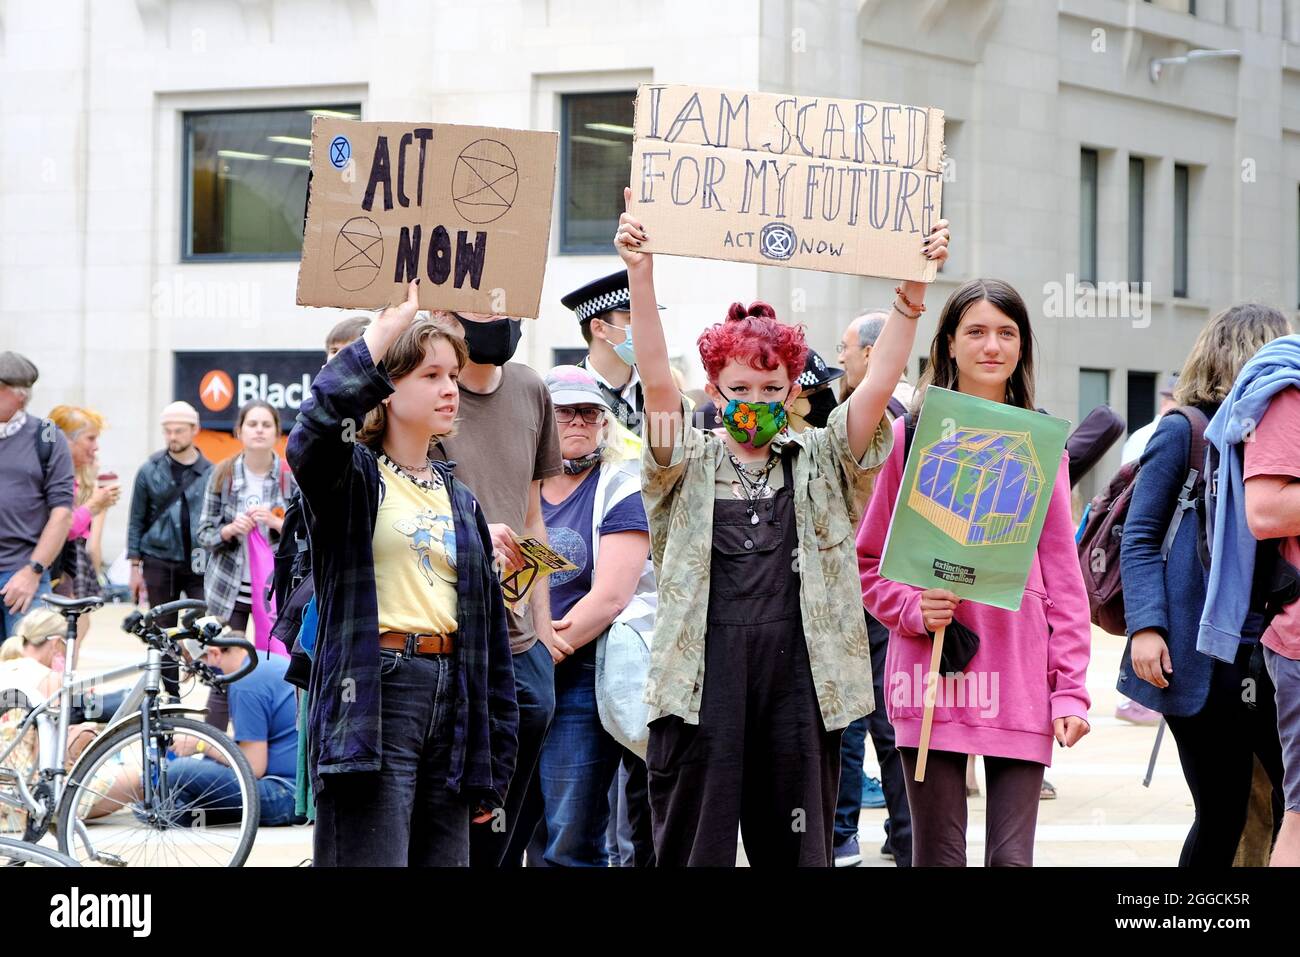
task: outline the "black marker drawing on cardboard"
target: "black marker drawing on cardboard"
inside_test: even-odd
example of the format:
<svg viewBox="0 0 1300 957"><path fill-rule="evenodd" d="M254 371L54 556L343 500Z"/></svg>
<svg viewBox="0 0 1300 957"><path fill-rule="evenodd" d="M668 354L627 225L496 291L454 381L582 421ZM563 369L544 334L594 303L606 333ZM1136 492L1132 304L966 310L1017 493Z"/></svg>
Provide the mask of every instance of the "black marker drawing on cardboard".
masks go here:
<svg viewBox="0 0 1300 957"><path fill-rule="evenodd" d="M479 224L492 222L504 215L514 205L519 179L517 163L511 150L504 143L489 139L480 139L468 145L457 158L452 179L452 198L457 210L466 221Z"/></svg>
<svg viewBox="0 0 1300 957"><path fill-rule="evenodd" d="M334 274L336 281L341 288L350 291L357 291L370 285L378 276L383 260L383 237L379 226L370 217L358 216L347 220L340 229L334 249Z"/></svg>

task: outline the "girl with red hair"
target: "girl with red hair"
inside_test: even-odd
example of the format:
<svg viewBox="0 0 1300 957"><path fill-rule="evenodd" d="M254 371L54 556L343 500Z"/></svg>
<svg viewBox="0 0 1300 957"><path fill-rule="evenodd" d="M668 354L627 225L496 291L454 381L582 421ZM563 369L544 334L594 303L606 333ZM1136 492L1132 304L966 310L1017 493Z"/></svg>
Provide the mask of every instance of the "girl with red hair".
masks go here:
<svg viewBox="0 0 1300 957"><path fill-rule="evenodd" d="M831 865L832 827L838 791L840 739L844 726L873 710L872 679L852 531L869 495L871 478L889 456L893 434L883 413L911 351L926 284L906 281L874 349L868 376L822 427L795 434L786 429L788 408L797 397L807 349L802 328L782 324L768 303L732 304L725 319L700 335L699 346L720 428L694 427L670 372L666 341L656 306L651 255L640 248L648 238L642 225L624 212L614 242L628 269L632 327L644 397L643 494L659 591L659 607L646 692L650 730L647 761L656 862L661 866L735 866L739 828L750 865ZM921 243L921 254L940 263L947 257L948 223L939 221Z"/></svg>

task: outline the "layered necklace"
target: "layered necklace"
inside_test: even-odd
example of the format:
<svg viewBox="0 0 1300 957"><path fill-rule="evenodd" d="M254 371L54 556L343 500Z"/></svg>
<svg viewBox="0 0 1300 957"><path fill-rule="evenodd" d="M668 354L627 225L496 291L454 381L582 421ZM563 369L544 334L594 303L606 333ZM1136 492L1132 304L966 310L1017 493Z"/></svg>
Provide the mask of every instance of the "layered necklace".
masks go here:
<svg viewBox="0 0 1300 957"><path fill-rule="evenodd" d="M770 490L769 482L770 474L779 460L770 450L766 463L756 468L745 465L732 453L728 451L728 456L746 500L751 525L757 525L760 521L755 507L763 499L767 497Z"/></svg>
<svg viewBox="0 0 1300 957"><path fill-rule="evenodd" d="M432 460L427 458L423 466L415 467L401 464L392 459L387 453L381 451L379 458L393 470L418 486L425 489L434 490L443 487L441 477L433 465ZM422 477L417 473L428 471L430 477L427 479Z"/></svg>

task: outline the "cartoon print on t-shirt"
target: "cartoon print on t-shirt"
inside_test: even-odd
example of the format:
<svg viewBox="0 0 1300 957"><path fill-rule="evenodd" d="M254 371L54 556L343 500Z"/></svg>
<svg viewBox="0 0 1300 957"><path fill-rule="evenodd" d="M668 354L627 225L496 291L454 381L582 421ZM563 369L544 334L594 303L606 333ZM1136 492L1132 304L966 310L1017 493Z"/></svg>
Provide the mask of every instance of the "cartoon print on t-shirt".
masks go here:
<svg viewBox="0 0 1300 957"><path fill-rule="evenodd" d="M432 508L424 508L413 518L403 518L393 523L393 528L404 536L410 539L410 547L416 552L419 569L428 583L433 585L435 576L445 582L454 584L457 580L455 531L452 516L448 514L436 514ZM440 550L433 547L435 541L441 545Z"/></svg>

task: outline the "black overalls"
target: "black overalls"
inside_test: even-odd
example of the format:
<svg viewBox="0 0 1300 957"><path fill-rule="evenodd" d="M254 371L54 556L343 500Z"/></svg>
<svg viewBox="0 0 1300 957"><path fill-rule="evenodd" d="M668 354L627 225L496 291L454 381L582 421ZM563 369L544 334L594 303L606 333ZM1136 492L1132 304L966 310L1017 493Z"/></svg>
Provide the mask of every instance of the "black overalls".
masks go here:
<svg viewBox="0 0 1300 957"><path fill-rule="evenodd" d="M755 504L760 523L752 524L746 501L715 500L705 658L705 677L699 725L689 725L675 715L651 722L647 759L657 866L735 866L738 828L751 866L829 866L832 861L832 833L838 786L841 731L825 732L811 674L801 617L798 544L793 503L792 458L798 447L788 447L783 457L784 486L773 497Z"/></svg>

